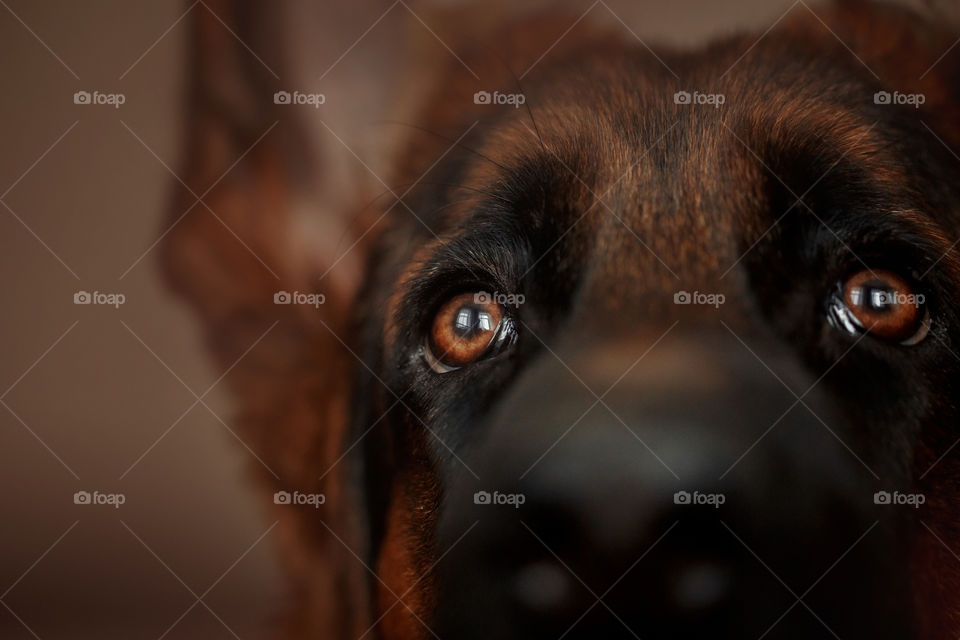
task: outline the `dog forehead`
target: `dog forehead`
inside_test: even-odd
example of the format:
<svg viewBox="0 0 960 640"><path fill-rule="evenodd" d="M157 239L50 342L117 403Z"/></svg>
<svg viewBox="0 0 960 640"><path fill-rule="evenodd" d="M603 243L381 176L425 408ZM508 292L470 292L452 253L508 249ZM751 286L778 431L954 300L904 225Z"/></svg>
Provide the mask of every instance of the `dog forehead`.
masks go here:
<svg viewBox="0 0 960 640"><path fill-rule="evenodd" d="M837 171L837 162L853 165L874 184L900 193L907 183L905 163L890 156L892 131L885 131L888 111L873 109L869 83L845 67L837 69L818 57L804 57L804 64L778 66L768 58L791 58L796 52L779 47L730 71L729 55L702 51L671 59L687 81L674 78L654 61L599 54L544 67L542 76L531 76L522 87L523 104L494 104L469 136L469 160L448 175L473 196L441 199L447 220L458 218L452 227L468 233L484 195L521 205L503 217L511 220L510 233L523 228L546 240L532 252L536 262L546 253L565 254L608 301L633 300L640 291L674 292L679 286L714 283L738 265L740 255L768 232L789 205L815 183L827 187L822 175ZM784 191L789 203L771 202L771 189ZM770 75L771 64L783 72Z"/></svg>
<svg viewBox="0 0 960 640"><path fill-rule="evenodd" d="M640 280L647 289L656 283L673 286L670 281L680 278L705 279L722 271L723 256L729 255L737 244L741 233L737 223L743 219L743 195L754 191L756 186L749 183L758 177L745 170L739 175L729 175L715 160L721 152L704 139L695 153L680 140L688 134L675 128L666 138L678 137L676 143L666 140L666 147L660 158L648 156L621 174L618 166L602 179L594 191L606 194L597 198L591 214L596 222L583 239L591 245L590 271L593 278L601 278L612 288L631 287Z"/></svg>
<svg viewBox="0 0 960 640"><path fill-rule="evenodd" d="M604 280L612 287L634 287L639 279L649 288L659 281L674 288L677 277L701 280L721 274L736 258L735 253L745 236L754 233L764 220L762 165L731 137L719 117L662 117L649 113L633 118L591 112L589 105L562 110L551 110L547 117L534 116L514 122L489 137L483 149L485 154L523 159L509 167L513 176L498 181L511 183L510 191L544 194L537 210L520 216L523 224L549 228L554 240L561 237L565 240L549 250L573 253L591 277ZM484 166L481 173L494 171L488 163L478 162Z"/></svg>
<svg viewBox="0 0 960 640"><path fill-rule="evenodd" d="M629 91L621 86L599 88L597 97L573 102L565 92L559 103L531 100L530 110L516 110L485 137L481 152L496 163L477 160L476 187L488 189L495 184L509 184L513 193L544 193L540 210L532 217L542 216L550 227L569 240L561 245L577 252L594 277L632 288L640 278L648 288L657 281L716 279L738 261L739 254L767 231L786 211L773 209L782 204L785 209L813 186L827 188L848 164L875 188L892 194L903 192L908 181L903 162L890 155L890 133L884 123L858 107L862 88L857 82L825 101L814 86L758 86L747 73L731 76L713 101L676 90L674 81L643 82L643 91ZM773 191L783 191L784 203L770 199Z"/></svg>

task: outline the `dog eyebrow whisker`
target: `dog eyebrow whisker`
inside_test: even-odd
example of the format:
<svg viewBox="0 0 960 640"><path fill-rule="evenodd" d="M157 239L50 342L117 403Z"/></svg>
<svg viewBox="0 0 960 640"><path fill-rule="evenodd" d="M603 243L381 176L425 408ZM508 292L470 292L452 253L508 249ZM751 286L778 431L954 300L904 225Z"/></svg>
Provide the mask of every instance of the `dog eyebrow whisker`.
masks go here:
<svg viewBox="0 0 960 640"><path fill-rule="evenodd" d="M523 104L531 122L542 151L547 151L547 149L542 136L538 125L534 116L532 108L528 100L524 100ZM526 93L523 88L521 77L516 74L513 69L504 63L504 65L512 76L517 86L518 90L521 95L526 96Z"/></svg>
<svg viewBox="0 0 960 640"><path fill-rule="evenodd" d="M504 171L509 172L509 168L496 161L472 147L450 138L449 137L419 125L395 120L383 120L378 123L409 127L418 131L432 135L452 145L463 149L494 165Z"/></svg>
<svg viewBox="0 0 960 640"><path fill-rule="evenodd" d="M512 206L514 203L510 200L495 192L459 183L451 182L421 182L421 184L428 185L449 187L457 189L461 189L483 195L499 201L505 204Z"/></svg>

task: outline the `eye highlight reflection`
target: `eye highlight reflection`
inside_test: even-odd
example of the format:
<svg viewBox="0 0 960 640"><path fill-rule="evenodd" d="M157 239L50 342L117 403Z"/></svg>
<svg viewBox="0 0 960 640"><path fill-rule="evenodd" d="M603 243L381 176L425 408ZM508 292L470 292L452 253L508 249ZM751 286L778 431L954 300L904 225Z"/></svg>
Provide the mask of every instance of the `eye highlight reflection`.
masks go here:
<svg viewBox="0 0 960 640"><path fill-rule="evenodd" d="M475 331L482 332L492 332L495 328L495 324L493 318L493 314L486 310L478 310L474 308L467 307L463 307L458 311L455 323L456 332L461 336L465 336Z"/></svg>

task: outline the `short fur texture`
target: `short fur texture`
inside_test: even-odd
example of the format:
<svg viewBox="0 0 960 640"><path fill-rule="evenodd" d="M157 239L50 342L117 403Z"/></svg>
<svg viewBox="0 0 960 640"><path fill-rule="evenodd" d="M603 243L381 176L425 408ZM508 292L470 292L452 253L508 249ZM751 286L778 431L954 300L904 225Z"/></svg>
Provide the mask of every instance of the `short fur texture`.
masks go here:
<svg viewBox="0 0 960 640"><path fill-rule="evenodd" d="M272 103L279 88L208 11L196 13L186 175L194 192L203 194L274 121L280 121L203 200L217 216L196 205L186 192L177 196L163 258L169 281L197 312L239 402L246 441L280 478L261 472L265 498L280 490L324 493L322 510L273 505L294 597L280 633L285 637L416 639L452 635L451 615L472 615L451 591L470 558L457 552L437 564L474 518L454 500L476 488L462 461L488 479L508 441L517 452L554 439L549 435L505 435L505 412L523 416L542 388L566 389L559 358L601 392L676 322L667 341L624 380L637 395L675 374L688 390L721 396L740 410L758 396L757 425L771 423L762 405L785 391L767 379L745 395L721 382L747 369L703 345L742 336L798 394L817 381L808 402L877 475L877 484L842 450L822 477L855 478L841 492L897 487L923 492L928 500L922 511L892 518L883 571L903 577L892 606L904 609L902 637L947 639L960 636L960 517L960 455L955 454L960 396L960 261L951 249L960 235L960 128L960 47L948 52L959 34L906 10L867 2L844 2L793 14L765 35L733 36L695 51L649 50L627 34L586 23L558 41L577 16L534 15L450 42L460 59L439 59L423 70L405 141L392 158L391 193L359 192L335 202L312 184L327 168L303 143L305 115ZM860 262L919 274L933 311L932 335L911 351L844 339L825 321L824 298ZM419 355L432 312L451 293L472 287L525 294L520 340L509 356L446 377L432 373ZM279 27L270 10L210 1L210 8L265 57L277 50ZM719 311L673 305L676 290L723 291L728 303ZM322 308L273 304L277 290L324 293ZM872 96L882 90L926 96L920 109L876 104ZM475 104L476 91L523 94L524 107ZM676 91L724 94L722 107L675 104ZM858 624L836 614L842 637L877 637L876 621ZM577 417L557 414L556 436ZM823 431L808 414L805 423L785 427ZM303 210L320 240L301 231ZM348 246L363 262L339 262ZM512 637L491 623L490 637Z"/></svg>

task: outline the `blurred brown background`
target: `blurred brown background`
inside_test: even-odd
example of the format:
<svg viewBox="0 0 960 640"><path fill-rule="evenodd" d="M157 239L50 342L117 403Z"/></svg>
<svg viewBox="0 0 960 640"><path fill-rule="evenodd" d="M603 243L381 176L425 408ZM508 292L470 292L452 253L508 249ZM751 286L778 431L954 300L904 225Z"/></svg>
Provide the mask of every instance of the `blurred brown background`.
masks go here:
<svg viewBox="0 0 960 640"><path fill-rule="evenodd" d="M178 166L181 82L189 15L167 31L190 5L180 2L11 2L0 8L2 154L0 161L0 225L3 303L0 427L0 491L4 526L0 530L0 638L159 638L197 599L216 582L204 599L214 613L197 603L165 638L233 638L216 614L240 637L257 637L277 599L279 582L268 537L249 549L269 527L244 485L248 454L215 417L190 393L202 394L221 374L204 359L197 329L188 313L165 289L155 260L171 176L163 166ZM119 309L102 305L74 305L72 296L79 290L123 293L127 300ZM74 105L73 93L80 90L125 94L123 106ZM77 490L126 494L122 507L73 504ZM214 388L203 400L230 425L230 406L221 389Z"/></svg>
<svg viewBox="0 0 960 640"><path fill-rule="evenodd" d="M181 104L190 12L209 10L203 2L1 0L0 5L0 133L0 252L3 304L0 379L0 638L262 638L283 596L269 521L251 493L245 469L258 463L232 433L231 404L222 387L197 400L223 375L207 361L192 315L166 290L158 268L156 244L166 226L167 192L180 163ZM791 0L693 0L596 3L570 0L570 13L610 22L618 18L645 41L690 44L740 28L765 30L789 8L806 10ZM394 2L317 1L324 18L298 27L324 43L326 59L299 63L316 75L351 47L388 8L413 31L425 28ZM363 65L376 62L376 27L345 57L341 91L364 86ZM77 291L124 294L122 307L73 304ZM76 491L124 494L123 506L73 504ZM73 104L76 91L124 94L122 106ZM429 16L430 7L412 1L408 7ZM354 158L342 170L363 171Z"/></svg>

